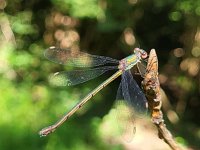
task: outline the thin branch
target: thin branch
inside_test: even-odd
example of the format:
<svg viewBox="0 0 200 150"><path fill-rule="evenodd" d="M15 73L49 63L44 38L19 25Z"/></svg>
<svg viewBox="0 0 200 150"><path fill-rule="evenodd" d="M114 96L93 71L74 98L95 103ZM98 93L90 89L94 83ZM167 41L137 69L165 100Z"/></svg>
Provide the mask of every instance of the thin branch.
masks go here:
<svg viewBox="0 0 200 150"><path fill-rule="evenodd" d="M156 53L154 49L153 48L150 52L148 61L147 65L146 74L145 74L143 82L142 81L143 89L144 91L148 101L149 109L151 113L152 122L155 124L158 130L158 134L159 138L164 140L173 150L182 150L182 149L176 142L173 137L171 133L167 128L164 122L163 115L162 111L161 110L162 103L161 90L159 81L158 76L158 61Z"/></svg>

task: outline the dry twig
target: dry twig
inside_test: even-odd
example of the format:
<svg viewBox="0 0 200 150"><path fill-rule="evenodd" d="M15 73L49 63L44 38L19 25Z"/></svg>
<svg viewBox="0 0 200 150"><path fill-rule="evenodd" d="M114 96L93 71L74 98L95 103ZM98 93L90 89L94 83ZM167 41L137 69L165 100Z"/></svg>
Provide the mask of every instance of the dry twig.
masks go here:
<svg viewBox="0 0 200 150"><path fill-rule="evenodd" d="M158 130L158 134L160 139L162 139L174 150L180 150L182 149L176 142L173 138L172 134L170 132L166 127L165 122L164 124L163 114L161 110L162 103L161 98L161 90L159 81L158 76L158 61L155 49L152 49L150 52L148 62L146 71L144 79L142 83L144 91L148 101L149 109L151 113L152 122L155 124Z"/></svg>

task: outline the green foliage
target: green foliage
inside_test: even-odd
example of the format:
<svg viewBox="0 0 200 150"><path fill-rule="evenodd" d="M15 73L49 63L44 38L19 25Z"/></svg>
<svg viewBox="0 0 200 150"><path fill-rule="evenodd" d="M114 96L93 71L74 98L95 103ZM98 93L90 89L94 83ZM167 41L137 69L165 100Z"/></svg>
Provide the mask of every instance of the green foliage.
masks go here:
<svg viewBox="0 0 200 150"><path fill-rule="evenodd" d="M104 18L104 12L102 8L98 5L98 0L83 0L85 1L79 0L52 0L52 3L56 5L56 7L64 12L68 12L70 15L71 16L81 18L86 18L84 17L100 19Z"/></svg>
<svg viewBox="0 0 200 150"><path fill-rule="evenodd" d="M184 1L179 1L177 4L177 8L184 12L184 13L189 14L194 14L199 15L199 12L198 11L200 7L200 1L198 0L194 1L186 0Z"/></svg>
<svg viewBox="0 0 200 150"><path fill-rule="evenodd" d="M32 16L32 12L30 11L22 11L24 12L20 12L15 15L16 16L11 17L11 22L13 31L21 35L25 35L37 33L37 29L34 26L34 24L31 24Z"/></svg>

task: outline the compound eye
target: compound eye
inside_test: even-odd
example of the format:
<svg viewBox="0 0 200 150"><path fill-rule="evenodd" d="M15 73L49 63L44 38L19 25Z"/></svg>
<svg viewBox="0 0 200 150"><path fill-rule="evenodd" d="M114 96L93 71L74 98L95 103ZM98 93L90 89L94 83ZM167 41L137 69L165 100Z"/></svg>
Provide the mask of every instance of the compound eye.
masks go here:
<svg viewBox="0 0 200 150"><path fill-rule="evenodd" d="M144 52L141 52L141 58L143 59L147 58L147 54L144 50Z"/></svg>

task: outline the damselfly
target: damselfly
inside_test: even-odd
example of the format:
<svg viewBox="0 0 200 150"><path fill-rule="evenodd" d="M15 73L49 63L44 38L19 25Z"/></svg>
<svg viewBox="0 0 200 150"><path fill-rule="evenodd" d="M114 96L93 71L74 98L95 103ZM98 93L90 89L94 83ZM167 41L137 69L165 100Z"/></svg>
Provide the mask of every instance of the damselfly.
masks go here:
<svg viewBox="0 0 200 150"><path fill-rule="evenodd" d="M117 69L119 70L98 86L82 99L81 99L79 103L70 110L67 114L62 117L59 121L52 125L43 129L39 132L40 136L45 136L52 132L62 124L97 93L114 80L122 74L122 79L117 92L117 98L124 99L128 106L130 106L138 112L142 112L146 110L147 106L147 101L143 93L140 89L133 77L130 71L131 68L139 63L143 59L147 58L147 53L143 49L135 48L133 54L121 60L120 61L109 57L93 55L81 52L77 53L67 49L63 49L54 47L49 47L44 53L45 57L51 61L61 64L66 65L70 65L76 67L93 67L95 68L87 69L70 71L66 71L55 73L51 78L52 81L59 85L65 86L69 86L74 85L85 82L101 75L107 71ZM101 66L106 64L110 64L110 66Z"/></svg>

